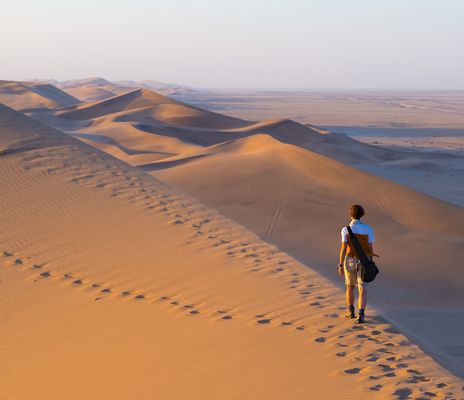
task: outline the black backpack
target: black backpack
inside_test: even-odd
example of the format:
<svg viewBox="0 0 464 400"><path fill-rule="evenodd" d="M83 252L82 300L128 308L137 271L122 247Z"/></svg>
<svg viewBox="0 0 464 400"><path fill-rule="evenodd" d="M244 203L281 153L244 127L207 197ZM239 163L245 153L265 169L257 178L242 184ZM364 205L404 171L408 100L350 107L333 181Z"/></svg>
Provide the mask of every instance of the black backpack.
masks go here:
<svg viewBox="0 0 464 400"><path fill-rule="evenodd" d="M379 272L379 270L374 261L367 257L364 252L357 238L353 232L350 226L346 226L350 237L351 242L355 249L359 259L361 263L361 278L363 282L373 282Z"/></svg>

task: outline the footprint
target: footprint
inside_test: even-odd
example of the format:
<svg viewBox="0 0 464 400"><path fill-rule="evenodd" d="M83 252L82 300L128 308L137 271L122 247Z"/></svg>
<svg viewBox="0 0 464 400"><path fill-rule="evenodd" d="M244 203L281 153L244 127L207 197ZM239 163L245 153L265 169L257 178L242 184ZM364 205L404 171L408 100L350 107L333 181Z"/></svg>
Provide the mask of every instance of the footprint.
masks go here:
<svg viewBox="0 0 464 400"><path fill-rule="evenodd" d="M398 400L405 400L409 399L412 393L412 390L408 388L402 388L398 389L392 394L397 397Z"/></svg>
<svg viewBox="0 0 464 400"><path fill-rule="evenodd" d="M378 364L378 368L379 367L384 371L386 372L393 371L393 368L388 365L382 364Z"/></svg>
<svg viewBox="0 0 464 400"><path fill-rule="evenodd" d="M388 349L384 348L381 348L376 350L379 352L391 354L393 353Z"/></svg>
<svg viewBox="0 0 464 400"><path fill-rule="evenodd" d="M354 331L358 331L366 329L365 328L365 327L357 325L354 325L351 329Z"/></svg>
<svg viewBox="0 0 464 400"><path fill-rule="evenodd" d="M345 373L350 374L358 374L361 370L361 368L350 368L352 369L348 369L344 370Z"/></svg>

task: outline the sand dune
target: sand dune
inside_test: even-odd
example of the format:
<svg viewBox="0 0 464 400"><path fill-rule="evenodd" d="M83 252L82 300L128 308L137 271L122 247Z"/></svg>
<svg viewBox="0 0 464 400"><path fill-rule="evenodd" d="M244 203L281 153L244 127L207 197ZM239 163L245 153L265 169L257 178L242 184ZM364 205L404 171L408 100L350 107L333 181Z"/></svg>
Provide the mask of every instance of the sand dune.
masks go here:
<svg viewBox="0 0 464 400"><path fill-rule="evenodd" d="M206 123L214 127L221 128L229 128L243 125L242 121L219 114L205 111L182 103L170 98L146 89L137 89L137 90L102 101L83 105L71 110L66 110L55 114L59 117L63 118L80 120L97 118L105 115L123 112L134 111L127 116L120 116L117 121L129 121L136 115L139 117L149 113L157 121L181 125L185 125L199 127Z"/></svg>
<svg viewBox="0 0 464 400"><path fill-rule="evenodd" d="M81 100L86 102L97 101L113 97L119 94L127 93L130 90L126 88L102 78L96 77L89 77L91 78L77 79L60 82L56 82L55 85L64 91Z"/></svg>
<svg viewBox="0 0 464 400"><path fill-rule="evenodd" d="M153 90L166 95L192 93L193 89L184 85L175 84L171 83L166 83L150 79L144 79L146 80L137 81L129 80L117 81L114 83L120 86L136 89L134 88L143 88Z"/></svg>
<svg viewBox="0 0 464 400"><path fill-rule="evenodd" d="M106 99L138 89L147 89L154 90L166 95L181 94L192 93L192 89L183 85L169 84L149 79L140 81L133 81L129 80L112 82L100 77L90 77L88 78L75 79L64 81L58 81L53 79L45 80L34 80L34 82L46 83L52 85L77 98L82 101L92 102Z"/></svg>
<svg viewBox="0 0 464 400"><path fill-rule="evenodd" d="M82 101L86 102L91 101L97 101L105 99L116 96L117 91L116 93L113 87L85 86L80 87L70 87L65 89L66 92L77 98Z"/></svg>
<svg viewBox="0 0 464 400"><path fill-rule="evenodd" d="M22 110L27 110L45 108L57 108L74 104L79 103L78 99L49 84L44 84L33 82L0 81L0 103L6 104L15 109Z"/></svg>
<svg viewBox="0 0 464 400"><path fill-rule="evenodd" d="M285 119L256 122L238 120L194 108L146 90L139 90L126 95L57 112L49 120L84 141L156 177L197 198L247 227L264 239L275 244L316 269L335 282L341 283L335 273L340 227L346 223L346 206L357 201L367 206L369 220L378 231L378 251L381 255L382 277L375 285L372 302L399 324L441 362L458 374L464 374L463 343L459 338L464 334L462 294L464 275L454 267L463 261L461 249L464 238L462 209L353 168L344 163L407 169L415 168L426 173L442 168L440 155L428 154L417 156L409 152L378 148L339 134L330 133ZM437 323L446 314L452 316L446 320L452 325ZM414 314L414 318L404 312L405 308ZM406 242L408 251L397 250L404 248ZM437 268L438 253L441 267ZM85 125L72 127L77 122ZM177 119L186 110L183 119Z"/></svg>
<svg viewBox="0 0 464 400"><path fill-rule="evenodd" d="M440 396L459 397L460 382L436 364L415 345L374 314L370 317L375 323L354 329L351 322L338 318L343 296L334 286L275 247L261 241L252 233L188 197L176 193L159 181L106 154L0 105L0 148L2 225L0 265L3 271L0 283L2 323L1 332L0 392L2 398L35 399L132 398L199 399L212 398L251 399L314 398L337 399ZM241 143L230 143L242 154L255 153L265 140L272 148L280 146L267 137L256 137Z"/></svg>
<svg viewBox="0 0 464 400"><path fill-rule="evenodd" d="M392 161L411 158L409 153L380 148L359 142L344 135L331 133L326 131L300 124L292 120L282 119L253 122L246 121L207 111L188 105L146 89L141 89L105 100L68 108L54 114L60 119L83 120L93 120L92 124L109 127L122 122L131 123L136 129L150 133L173 137L186 142L203 146L207 146L256 134L268 134L282 142L297 145L343 162L354 163L382 161ZM59 126L59 122L54 123Z"/></svg>

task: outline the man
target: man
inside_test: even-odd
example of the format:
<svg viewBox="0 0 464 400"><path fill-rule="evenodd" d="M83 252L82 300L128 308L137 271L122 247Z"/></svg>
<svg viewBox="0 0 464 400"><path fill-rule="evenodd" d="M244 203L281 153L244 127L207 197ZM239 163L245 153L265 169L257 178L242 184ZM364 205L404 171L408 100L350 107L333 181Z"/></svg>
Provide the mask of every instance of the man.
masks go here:
<svg viewBox="0 0 464 400"><path fill-rule="evenodd" d="M367 303L367 282L363 282L361 278L361 263L354 247L351 243L347 227L344 227L341 232L342 238L342 242L340 252L340 261L338 267L339 276L345 276L347 313L344 315L348 318L356 318L354 305L355 297L355 288L357 285L358 291L358 314L357 323L364 323L365 319L365 311ZM351 229L357 238L366 256L371 258L375 255L373 251L374 233L372 228L368 225L363 223L361 219L365 214L363 206L356 204L350 206L349 212L351 219L350 225Z"/></svg>

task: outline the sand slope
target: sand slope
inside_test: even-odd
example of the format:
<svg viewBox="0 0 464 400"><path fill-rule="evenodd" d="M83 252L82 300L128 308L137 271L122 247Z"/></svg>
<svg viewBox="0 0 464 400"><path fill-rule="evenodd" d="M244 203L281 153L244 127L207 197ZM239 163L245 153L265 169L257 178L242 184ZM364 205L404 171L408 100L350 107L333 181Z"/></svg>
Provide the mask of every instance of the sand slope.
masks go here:
<svg viewBox="0 0 464 400"><path fill-rule="evenodd" d="M346 209L350 203L361 202L368 211L367 221L376 228L378 242L375 250L381 255L380 262L382 273L372 292L372 302L400 323L427 346L437 347L445 364L451 356L453 370L462 375L464 371L462 353L464 328L463 299L462 295L464 274L455 267L464 261L462 250L464 242L464 210L383 179L294 146L282 144L266 136L258 136L227 143L196 154L165 159L142 167L163 180L207 203L303 261L314 266L326 276L336 281L337 252L340 239L340 228L347 223ZM451 313L449 324L436 323L447 313ZM412 319L411 314L414 310L418 313ZM411 311L407 316L402 313L406 310Z"/></svg>
<svg viewBox="0 0 464 400"><path fill-rule="evenodd" d="M78 99L52 85L34 82L0 81L0 102L19 110L26 110L44 108L57 108L74 104L79 103Z"/></svg>
<svg viewBox="0 0 464 400"><path fill-rule="evenodd" d="M254 234L187 197L177 194L157 180L105 154L0 105L0 183L4 189L0 194L1 216L0 294L4 300L0 305L3 322L1 326L0 397L22 399L81 398L150 399L246 399L319 398L332 399L425 397L427 392L443 397L459 398L459 383L402 335L373 315L375 323L354 329L352 322L339 318L341 294L334 286L278 249L259 240Z"/></svg>
<svg viewBox="0 0 464 400"><path fill-rule="evenodd" d="M373 175L354 169L345 164L384 165L430 170L439 169L440 155L413 156L408 152L380 149L341 135L329 133L288 120L253 122L235 120L230 122L227 117L191 108L195 114L176 121L178 101L143 90L131 94L57 113L52 122L69 124L74 118L87 124L84 128L66 129L70 133L128 163L154 175L217 209L317 269L335 282L341 283L335 275L340 227L347 223L346 208L350 203L359 202L367 207L369 220L378 232L378 251L381 255L382 276L375 285L372 301L407 330L442 362L457 373L464 374L464 361L462 355L464 329L462 309L463 274L454 267L463 261L461 249L464 239L463 210ZM447 320L451 325L440 322L445 314L450 316ZM405 309L415 313L413 318L403 313ZM436 268L439 253L440 268ZM181 104L188 110L190 106Z"/></svg>

